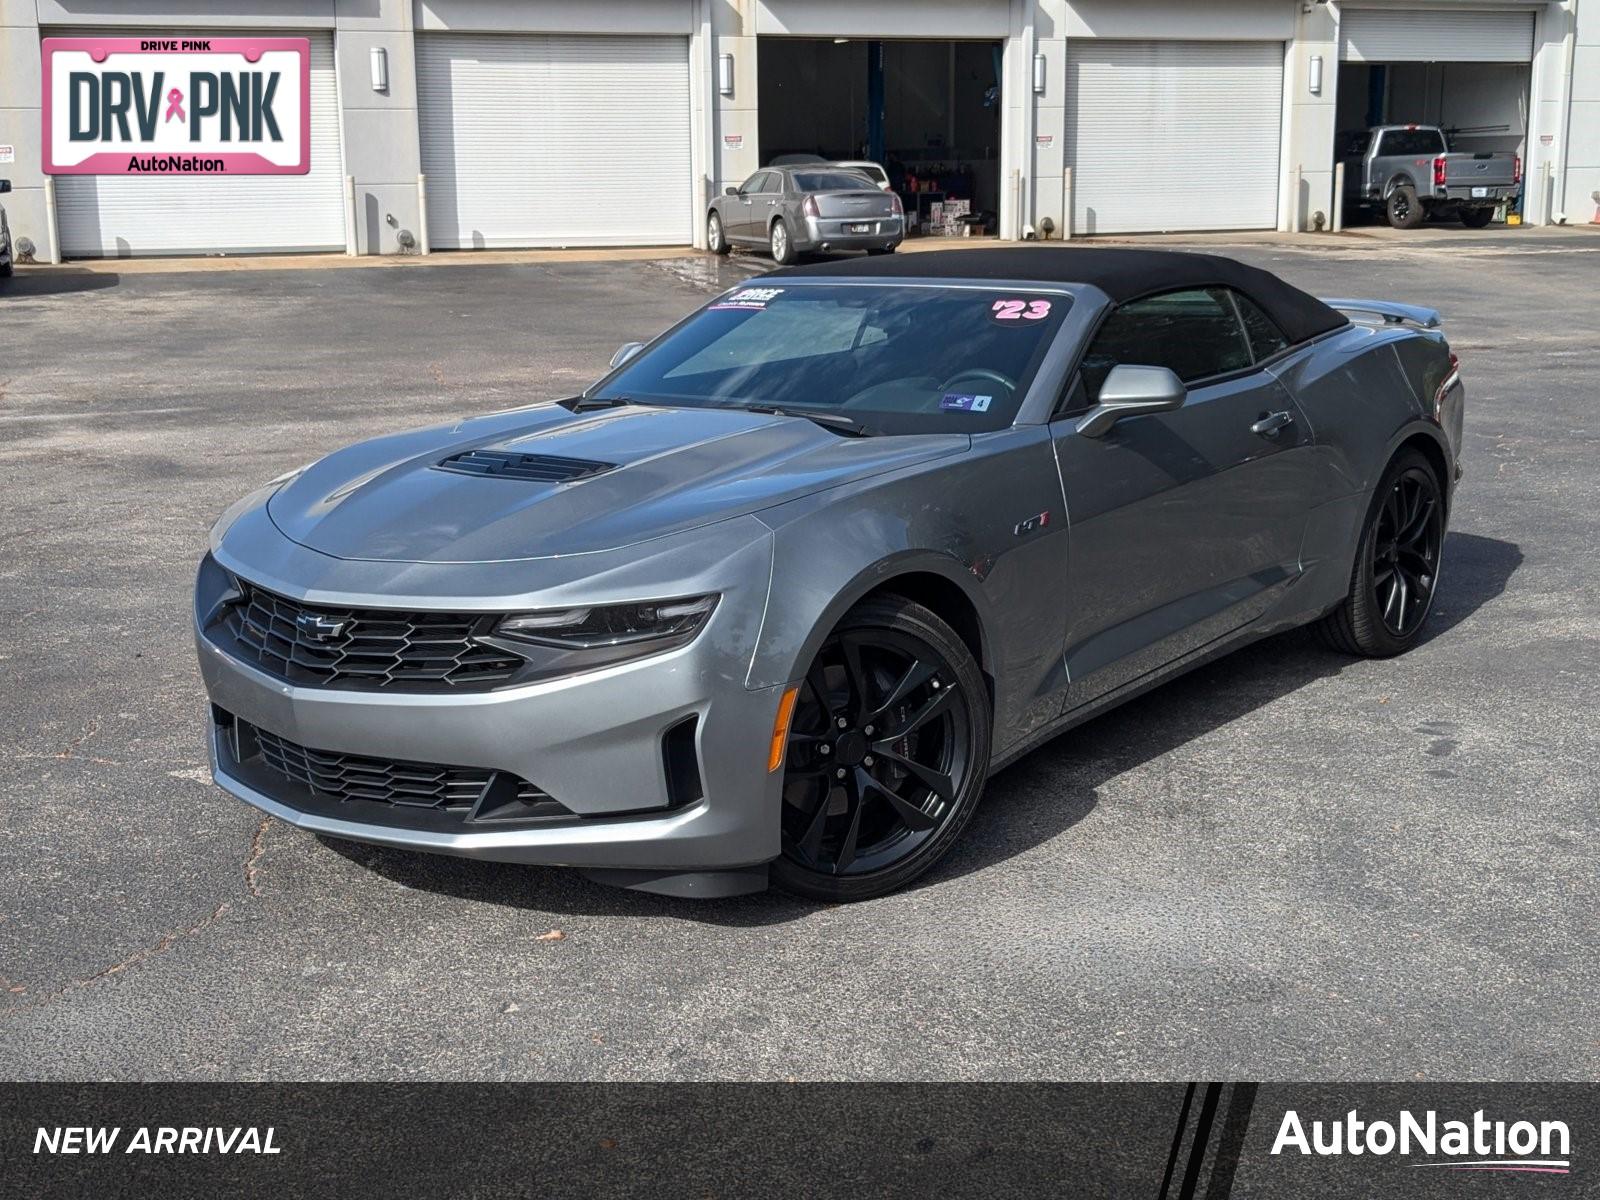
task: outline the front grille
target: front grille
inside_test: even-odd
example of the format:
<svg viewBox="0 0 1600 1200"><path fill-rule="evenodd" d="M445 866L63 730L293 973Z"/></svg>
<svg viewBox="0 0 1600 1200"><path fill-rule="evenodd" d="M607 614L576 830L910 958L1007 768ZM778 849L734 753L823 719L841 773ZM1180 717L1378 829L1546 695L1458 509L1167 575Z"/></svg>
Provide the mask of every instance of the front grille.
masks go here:
<svg viewBox="0 0 1600 1200"><path fill-rule="evenodd" d="M304 746L218 710L217 717L236 763L258 766L299 791L345 803L358 802L417 810L440 810L477 821L570 817L571 812L533 784L513 774L492 769L387 759L316 749Z"/></svg>
<svg viewBox="0 0 1600 1200"><path fill-rule="evenodd" d="M535 482L562 483L591 477L614 469L617 464L571 458L480 449L456 455L437 463L438 468L461 473Z"/></svg>
<svg viewBox="0 0 1600 1200"><path fill-rule="evenodd" d="M340 608L307 605L239 580L240 599L222 609L218 623L231 641L231 653L291 683L342 688L433 691L482 688L508 680L527 664L524 658L475 640L491 632L498 617L493 615Z"/></svg>
<svg viewBox="0 0 1600 1200"><path fill-rule="evenodd" d="M298 786L342 800L359 800L426 808L465 808L477 803L489 785L494 772L481 769L396 761L313 750L257 728L254 733L265 765Z"/></svg>

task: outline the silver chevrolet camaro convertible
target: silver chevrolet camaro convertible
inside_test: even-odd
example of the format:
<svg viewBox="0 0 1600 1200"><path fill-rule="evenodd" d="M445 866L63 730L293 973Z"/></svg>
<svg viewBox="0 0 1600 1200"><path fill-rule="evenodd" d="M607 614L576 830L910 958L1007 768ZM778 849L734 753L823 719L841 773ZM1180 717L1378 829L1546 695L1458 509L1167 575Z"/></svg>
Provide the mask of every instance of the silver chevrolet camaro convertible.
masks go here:
<svg viewBox="0 0 1600 1200"><path fill-rule="evenodd" d="M264 486L222 515L198 574L195 617L216 782L271 815L326 836L489 859L572 866L606 882L678 895L727 896L767 885L834 902L878 896L927 871L963 832L990 773L1046 739L1179 672L1264 635L1316 621L1334 646L1352 654L1393 656L1418 641L1436 591L1461 442L1463 387L1434 312L1384 301L1319 301L1267 273L1220 257L1165 252L1036 247L934 252L780 270L728 291L645 346L625 346L608 375L580 396L360 443Z"/></svg>

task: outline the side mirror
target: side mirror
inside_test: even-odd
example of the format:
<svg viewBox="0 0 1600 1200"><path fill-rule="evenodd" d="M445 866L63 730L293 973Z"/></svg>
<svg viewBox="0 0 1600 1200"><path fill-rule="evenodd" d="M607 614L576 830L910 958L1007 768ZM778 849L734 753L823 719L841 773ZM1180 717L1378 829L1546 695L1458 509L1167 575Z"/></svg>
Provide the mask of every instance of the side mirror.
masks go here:
<svg viewBox="0 0 1600 1200"><path fill-rule="evenodd" d="M9 179L0 179L0 194L3 194L11 192L11 183Z"/></svg>
<svg viewBox="0 0 1600 1200"><path fill-rule="evenodd" d="M610 361L609 367L614 370L622 365L638 354L644 347L644 343L635 341L624 344L615 352Z"/></svg>
<svg viewBox="0 0 1600 1200"><path fill-rule="evenodd" d="M738 187L734 186L726 186L723 193L726 196L736 196L740 193Z"/></svg>
<svg viewBox="0 0 1600 1200"><path fill-rule="evenodd" d="M1101 386L1098 403L1079 420L1075 430L1082 436L1097 438L1106 434L1117 421L1130 416L1176 410L1185 402L1187 388L1169 368L1157 366L1122 364L1112 369Z"/></svg>

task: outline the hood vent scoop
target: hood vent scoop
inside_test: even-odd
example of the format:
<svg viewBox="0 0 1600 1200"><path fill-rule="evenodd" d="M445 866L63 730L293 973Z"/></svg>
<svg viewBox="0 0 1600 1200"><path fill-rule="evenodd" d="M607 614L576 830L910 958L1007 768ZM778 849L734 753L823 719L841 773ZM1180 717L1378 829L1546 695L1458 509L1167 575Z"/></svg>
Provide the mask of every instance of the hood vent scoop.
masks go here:
<svg viewBox="0 0 1600 1200"><path fill-rule="evenodd" d="M614 469L617 464L589 460L486 449L478 449L453 456L436 464L437 468L458 473L544 483L563 483L592 477Z"/></svg>

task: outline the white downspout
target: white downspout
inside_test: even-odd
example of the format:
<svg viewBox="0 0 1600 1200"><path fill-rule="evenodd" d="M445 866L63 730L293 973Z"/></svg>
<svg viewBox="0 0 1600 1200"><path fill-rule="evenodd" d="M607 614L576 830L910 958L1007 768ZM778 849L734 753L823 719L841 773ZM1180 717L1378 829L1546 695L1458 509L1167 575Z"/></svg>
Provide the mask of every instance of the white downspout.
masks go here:
<svg viewBox="0 0 1600 1200"><path fill-rule="evenodd" d="M716 40L709 0L693 0L692 9L693 30L690 40L691 72L691 244L700 249L706 249L706 229L704 217L718 171L716 133L720 95L717 85Z"/></svg>
<svg viewBox="0 0 1600 1200"><path fill-rule="evenodd" d="M1034 57L1037 52L1036 31L1036 0L1024 0L1022 64L1015 74L1020 77L1022 93L1024 98L1022 128L1023 141L1021 161L1022 172L1019 182L1019 227L1017 231L1018 241L1023 238L1025 229L1034 223L1035 195L1034 181L1037 158L1036 136L1038 99L1032 87Z"/></svg>
<svg viewBox="0 0 1600 1200"><path fill-rule="evenodd" d="M1567 185L1569 173L1568 166L1570 151L1573 79L1574 75L1578 12L1578 0L1571 0L1570 6L1565 6L1568 14L1568 26L1565 39L1560 125L1561 131L1561 141L1557 151L1561 174L1559 184L1560 204L1559 212L1565 216L1567 212Z"/></svg>

